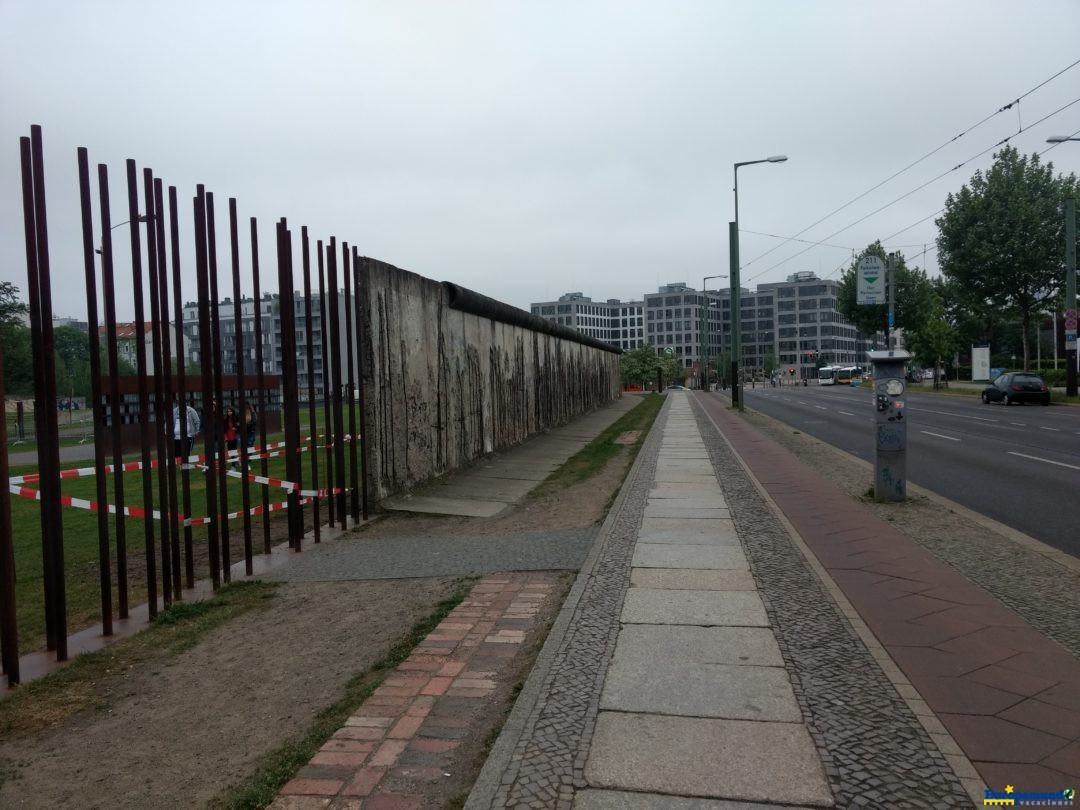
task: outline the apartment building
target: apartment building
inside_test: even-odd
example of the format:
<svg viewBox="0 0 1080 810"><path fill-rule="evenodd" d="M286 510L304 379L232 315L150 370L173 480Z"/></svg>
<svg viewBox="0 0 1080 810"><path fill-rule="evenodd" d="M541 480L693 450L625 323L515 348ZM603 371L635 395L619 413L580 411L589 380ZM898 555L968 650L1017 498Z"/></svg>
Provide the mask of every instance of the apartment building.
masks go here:
<svg viewBox="0 0 1080 810"><path fill-rule="evenodd" d="M798 272L781 282L759 284L755 291L740 291L741 367L749 373L761 374L772 368L795 368L799 377L809 375L817 365L811 354L815 351L827 363L845 364L863 362L871 343L836 311L839 280L819 279L813 272ZM683 282L672 282L644 295L642 302L629 305L615 300L598 305L579 292L563 295L558 301L531 305L533 313L582 331L593 328L601 333L586 332L625 349L646 343L675 355L686 369L697 368L704 357L713 361L731 348L731 294L729 289L697 290ZM630 306L645 316L631 315L643 328L628 344L611 320L625 316L607 313Z"/></svg>
<svg viewBox="0 0 1080 810"><path fill-rule="evenodd" d="M264 373L281 375L283 370L280 300L277 294L264 294L258 304L250 297L241 298L241 328L243 351L243 367L245 375L257 374L255 342L256 309L261 320L263 367ZM313 377L317 399L321 398L329 382L324 376L325 363L322 336L322 318L319 294L312 295L312 327L313 363L308 367L307 324L305 314L305 300L302 294L294 293L298 386L301 398L306 399L309 385L309 377ZM238 374L237 334L234 304L231 298L224 298L218 307L221 341L222 371L225 376ZM201 362L201 348L198 303L191 302L184 304L185 361L189 364ZM337 296L339 316L341 357L345 359L347 348L345 330L346 318L344 294Z"/></svg>
<svg viewBox="0 0 1080 810"><path fill-rule="evenodd" d="M624 350L634 348L646 342L643 320L643 301L624 302L618 299L610 299L598 303L579 292L571 292L563 295L556 301L530 304L531 313L559 324L573 328L585 335L604 341Z"/></svg>

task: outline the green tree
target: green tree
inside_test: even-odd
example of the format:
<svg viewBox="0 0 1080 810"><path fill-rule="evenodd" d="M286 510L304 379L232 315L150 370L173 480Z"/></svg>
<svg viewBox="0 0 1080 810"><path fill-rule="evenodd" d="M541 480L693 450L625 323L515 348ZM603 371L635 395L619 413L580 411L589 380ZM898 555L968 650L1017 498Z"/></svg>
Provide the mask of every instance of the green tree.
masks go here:
<svg viewBox="0 0 1080 810"><path fill-rule="evenodd" d="M917 362L923 366L932 365L938 368L952 356L959 346L958 332L947 316L944 304L940 298L935 299L931 312L931 316L921 328L907 336L907 344Z"/></svg>
<svg viewBox="0 0 1080 810"><path fill-rule="evenodd" d="M995 161L987 172L977 171L958 193L947 195L944 214L936 220L939 230L937 244L942 273L953 284L960 304L983 322L985 334L990 334L1000 320L1015 320L1021 324L1024 368L1029 368L1029 339L1032 323L1048 302L1060 294L1064 256L1063 218L1060 209L1064 199L1078 189L1075 175L1055 176L1052 163L1043 164L1037 154L1023 156L1011 145L994 154Z"/></svg>
<svg viewBox="0 0 1080 810"><path fill-rule="evenodd" d="M19 288L9 281L0 281L0 341L3 345L4 363L4 392L6 396L26 396L32 394L33 386L33 370L31 350L30 331L23 323L22 317L28 310L27 305L19 300Z"/></svg>
<svg viewBox="0 0 1080 810"><path fill-rule="evenodd" d="M622 383L629 385L644 385L649 381L655 379L658 362L657 352L651 345L645 344L622 353L620 360Z"/></svg>
<svg viewBox="0 0 1080 810"><path fill-rule="evenodd" d="M894 308L895 327L904 329L906 333L919 330L929 318L934 298L934 287L924 271L918 268L909 268L902 254L897 254L895 271L896 301ZM837 306L838 311L861 332L870 337L888 331L888 305L858 305L857 300L857 264L863 257L872 255L887 261L887 254L879 241L875 241L853 259L849 267L841 275Z"/></svg>

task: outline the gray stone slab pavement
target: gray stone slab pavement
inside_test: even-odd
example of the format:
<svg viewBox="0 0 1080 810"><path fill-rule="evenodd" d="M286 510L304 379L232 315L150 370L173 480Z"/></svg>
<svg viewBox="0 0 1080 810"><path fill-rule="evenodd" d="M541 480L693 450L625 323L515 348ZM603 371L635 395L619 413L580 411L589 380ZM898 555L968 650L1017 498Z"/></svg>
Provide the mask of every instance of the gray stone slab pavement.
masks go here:
<svg viewBox="0 0 1080 810"><path fill-rule="evenodd" d="M721 546L713 544L707 545L666 543L645 544L639 543L634 550L632 565L636 567L653 568L726 569L750 570L744 553L738 548Z"/></svg>
<svg viewBox="0 0 1080 810"><path fill-rule="evenodd" d="M684 590L654 589L635 587L628 591L625 598L621 620L625 624L646 624L748 627L768 627L768 619L760 597L753 591Z"/></svg>
<svg viewBox="0 0 1080 810"><path fill-rule="evenodd" d="M756 585L749 570L711 570L648 568L634 568L631 572L631 587L682 590L756 590Z"/></svg>
<svg viewBox="0 0 1080 810"><path fill-rule="evenodd" d="M609 712L600 712L584 776L590 786L677 795L801 804L817 807L832 807L832 800L815 746L802 723L778 723Z"/></svg>
<svg viewBox="0 0 1080 810"><path fill-rule="evenodd" d="M807 806L780 805L694 798L648 793L634 793L622 791L589 789L576 794L573 806L574 810L808 810Z"/></svg>

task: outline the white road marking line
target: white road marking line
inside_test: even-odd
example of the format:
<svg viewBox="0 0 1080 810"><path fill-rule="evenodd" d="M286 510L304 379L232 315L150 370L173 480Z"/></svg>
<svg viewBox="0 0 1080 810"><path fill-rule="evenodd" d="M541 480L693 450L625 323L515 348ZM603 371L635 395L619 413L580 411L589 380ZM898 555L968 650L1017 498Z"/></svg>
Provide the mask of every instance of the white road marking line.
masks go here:
<svg viewBox="0 0 1080 810"><path fill-rule="evenodd" d="M952 437L924 430L925 431L919 431L927 435L958 442L961 440L955 437Z"/></svg>
<svg viewBox="0 0 1080 810"><path fill-rule="evenodd" d="M1040 429L1050 431L1056 432L1060 432L1060 429L1051 427L1041 426L1040 425Z"/></svg>
<svg viewBox="0 0 1080 810"><path fill-rule="evenodd" d="M797 400L795 401L799 404L806 405L810 404L804 401Z"/></svg>
<svg viewBox="0 0 1080 810"><path fill-rule="evenodd" d="M1022 453L1007 450L1008 454L1042 462L1071 469L1080 470L1080 466L1072 465Z"/></svg>
<svg viewBox="0 0 1080 810"><path fill-rule="evenodd" d="M837 412L844 415L853 416L854 416L854 414L850 412L843 411L839 411Z"/></svg>
<svg viewBox="0 0 1080 810"><path fill-rule="evenodd" d="M909 411L915 411L947 416L962 418L966 418L980 421L991 422L998 422L999 420L991 418L981 417L953 412L948 412L924 408L918 407L920 408L909 408Z"/></svg>
<svg viewBox="0 0 1080 810"><path fill-rule="evenodd" d="M827 410L827 407L819 405L815 405L815 409L816 408L823 410Z"/></svg>
<svg viewBox="0 0 1080 810"><path fill-rule="evenodd" d="M1011 425L1018 426L1026 426L1026 423L1024 423L1010 422Z"/></svg>

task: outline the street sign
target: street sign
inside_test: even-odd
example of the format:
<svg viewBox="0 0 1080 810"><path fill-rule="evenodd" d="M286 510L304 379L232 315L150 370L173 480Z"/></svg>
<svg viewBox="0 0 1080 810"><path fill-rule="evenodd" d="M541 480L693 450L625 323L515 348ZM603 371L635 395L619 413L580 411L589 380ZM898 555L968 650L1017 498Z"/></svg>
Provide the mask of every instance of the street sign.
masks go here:
<svg viewBox="0 0 1080 810"><path fill-rule="evenodd" d="M1064 325L1066 336L1072 335L1074 338L1077 333L1077 328L1078 324L1077 313L1076 309L1067 309L1065 312Z"/></svg>
<svg viewBox="0 0 1080 810"><path fill-rule="evenodd" d="M886 303L885 264L880 257L869 255L863 257L858 263L856 272L857 280L857 305L876 305Z"/></svg>

